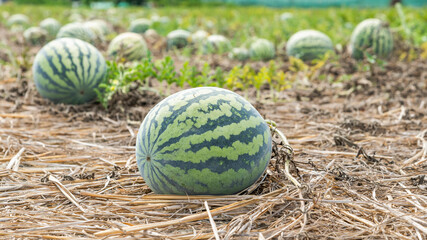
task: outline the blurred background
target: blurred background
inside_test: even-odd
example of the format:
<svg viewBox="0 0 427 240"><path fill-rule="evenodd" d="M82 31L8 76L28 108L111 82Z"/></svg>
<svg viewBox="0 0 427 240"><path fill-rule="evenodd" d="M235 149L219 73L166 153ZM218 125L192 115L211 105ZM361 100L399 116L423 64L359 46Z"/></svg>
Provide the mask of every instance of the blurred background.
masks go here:
<svg viewBox="0 0 427 240"><path fill-rule="evenodd" d="M427 5L427 0L374 0L376 1L368 0L126 0L128 1L116 0L109 1L107 0L102 0L98 1L94 0L84 0L80 1L64 0L0 0L0 4L6 2L15 2L21 4L42 4L65 5L72 5L77 6L82 5L91 6L95 8L106 8L115 6L124 7L133 5L152 6L165 6L172 5L193 6L197 6L209 4L249 5L256 5L272 7L302 7L306 8L315 7L384 7L391 6L399 2L403 5L408 6L423 6Z"/></svg>

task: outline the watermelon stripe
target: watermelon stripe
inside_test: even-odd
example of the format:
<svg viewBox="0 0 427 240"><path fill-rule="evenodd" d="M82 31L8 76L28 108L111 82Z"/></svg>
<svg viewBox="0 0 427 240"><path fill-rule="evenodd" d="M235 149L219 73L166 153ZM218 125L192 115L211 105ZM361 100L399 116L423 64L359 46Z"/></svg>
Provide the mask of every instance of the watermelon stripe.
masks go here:
<svg viewBox="0 0 427 240"><path fill-rule="evenodd" d="M213 147L215 143L219 139L220 141L222 136L222 140L227 141L234 140L234 137L242 137L241 133L245 134L245 131L241 131L237 126L247 124L250 130L260 130L250 125L254 125L258 126L262 124L262 122L258 122L253 118L248 121L244 120L242 122L230 124L229 126L219 126L213 131L207 131L200 134L195 135L186 137L182 137L179 142L169 144L165 144L161 151L158 151L158 153L165 154L172 151L176 154L181 153L187 149L182 149L183 146L187 146L194 150L199 149L199 144L202 150L204 142L212 142ZM243 144L248 144L252 141L248 141L247 143L241 142ZM222 134L221 137L217 135ZM200 158L199 161L203 161Z"/></svg>
<svg viewBox="0 0 427 240"><path fill-rule="evenodd" d="M352 34L350 43L349 48L353 58L361 59L365 56L364 52L368 51L370 54L374 54L380 57L386 57L392 52L393 48L393 38L389 29L378 19L367 19L360 23L355 29Z"/></svg>
<svg viewBox="0 0 427 240"><path fill-rule="evenodd" d="M203 129L198 130L198 134L204 134L208 132L214 131L217 127L225 127L220 124L230 117L230 116L224 115L212 120L208 119L206 123L203 125ZM181 120L175 120L179 116L175 115L177 117L172 117L168 119L162 123L162 129L166 129L172 124L176 125L181 124L187 122L191 122L194 124L192 127L197 123L197 119L193 117L187 117ZM167 141L157 147L162 148L166 145L170 145L175 143L179 140L187 137L194 136L192 131L188 131L180 136L172 137ZM238 111L235 109L231 109L232 114L231 116L236 116L236 118L240 116L246 116L245 118L236 120L246 120L247 116L250 112L244 110ZM219 100L218 102L218 106L226 103L230 103L229 101ZM210 114L214 109L208 111L204 111L204 114ZM168 121L168 124L163 124ZM219 108L214 110L220 110ZM183 112L180 113L183 114ZM153 143L156 144L156 142Z"/></svg>
<svg viewBox="0 0 427 240"><path fill-rule="evenodd" d="M67 47L67 43L63 42L62 41L63 49L67 54L66 53L66 58L68 58L70 66L71 67L70 71L66 71L65 73L72 74L70 73L74 74L75 78L74 78L69 75L68 76L71 81L75 82L76 88L76 89L82 86L82 73L79 74L78 71L79 68L77 66L74 60L75 58L71 52L70 51L69 47ZM76 47L77 51L79 52L81 51L79 47ZM75 42L73 39L72 43L75 44ZM78 80L77 81L77 82L74 81Z"/></svg>
<svg viewBox="0 0 427 240"><path fill-rule="evenodd" d="M267 152L262 150L267 148L267 144L264 144L257 149L254 150L258 151L254 154L240 154L236 160L232 161L227 157L211 157L206 160L201 164L187 161L174 161L173 158L161 158L161 160L156 160L159 164L164 165L168 164L174 167L178 167L186 172L193 169L201 171L206 168L210 170L215 173L220 173L232 169L237 172L240 168L249 171L255 166L259 165L262 158ZM252 162L247 161L253 158L259 159L258 161ZM207 147L210 143L206 143ZM191 156L189 153L189 159ZM227 164L223 163L227 162Z"/></svg>
<svg viewBox="0 0 427 240"><path fill-rule="evenodd" d="M55 76L52 76L49 74L44 70L43 69L41 65L37 64L35 64L35 68L37 72L35 77L41 76L41 78L48 80L48 84L43 83L36 81L36 86L42 88L47 92L54 93L60 93L58 94L64 93L70 91L72 91L74 87L72 82L69 86L69 87L61 85L57 82L52 80L54 79L53 78L61 77L62 76L58 76L55 72ZM49 84L53 85L49 88ZM63 78L66 79L66 77ZM53 69L55 68L50 68Z"/></svg>
<svg viewBox="0 0 427 240"><path fill-rule="evenodd" d="M239 122L235 122L236 125L241 124L247 124L251 122L259 123L254 126L246 129L244 129L240 132L233 132L233 130L237 130L232 126L226 125L222 125L227 116L223 116L215 121L209 121L206 125L206 127L197 132L196 136L192 131L188 131L184 133L180 136L171 138L167 141L162 144L157 146L157 148L162 149L161 153L167 153L178 150L172 147L176 144L179 145L186 143L191 144L191 149L194 150L200 149L204 147L203 145L209 138L212 143L219 141L219 145L223 141L229 140L233 141L237 141L242 138L243 143L247 143L250 141L248 139L243 137L254 134L258 127L262 126L262 122L256 122L256 120L253 116L250 120L243 120ZM212 133L217 130L225 133L222 135L216 136L212 136ZM196 138L202 139L202 142L196 142ZM248 142L244 141L247 140Z"/></svg>
<svg viewBox="0 0 427 240"><path fill-rule="evenodd" d="M153 174L151 179L156 179L156 181L150 181L153 183L158 186L153 186L153 188L158 189L162 192L178 192L176 191L190 192L190 190L183 187L178 184L163 173L156 167L150 169L152 174ZM162 183L160 184L156 184L155 182Z"/></svg>
<svg viewBox="0 0 427 240"><path fill-rule="evenodd" d="M182 110L174 111L178 113L173 115L175 116L170 117L163 122L167 123L164 125L162 121L161 129L158 131L164 132L168 132L168 136L170 139L172 135L169 133L168 128L173 128L178 125L179 125L185 120L187 115L192 115L192 109L199 107L199 102L204 100L209 102L213 101L210 95L205 95L193 99L183 108L180 109ZM215 117L220 118L221 116L217 111L210 114L200 115L206 118L206 121L201 125L205 126L208 124L211 117ZM213 96L215 98L223 98L218 100L218 102L223 101L222 99L226 98L226 96L223 95L219 96ZM157 146L162 144L162 142L158 143L157 142L158 139L156 139L153 144L153 146ZM187 129L195 127L197 128L197 125L193 125L187 124ZM176 135L176 137L181 137L180 135ZM198 119L198 123L202 120ZM159 138L162 136L160 135L157 137ZM156 151L156 148L152 149ZM228 114L231 115L231 113ZM227 106L229 105L224 105Z"/></svg>
<svg viewBox="0 0 427 240"><path fill-rule="evenodd" d="M37 64L37 66L40 66L41 70L47 74L46 78L49 82L49 83L54 85L60 88L63 88L71 90L71 91L77 87L74 82L70 79L68 78L66 74L70 71L70 69L66 67L61 59L63 57L55 50L54 50L50 52L44 51L41 52L42 56L45 58L44 62L48 65L41 65ZM56 63L57 61L60 65L62 69L58 69L54 63ZM54 79L59 79L57 78L62 79L64 80L61 82L54 81ZM42 66L49 67L49 68L45 71ZM50 74L46 71L50 70L52 73ZM51 53L51 55L48 54Z"/></svg>
<svg viewBox="0 0 427 240"><path fill-rule="evenodd" d="M328 52L334 50L332 42L328 36L318 31L314 30L303 30L298 32L291 36L291 37L287 43L286 47L287 55L292 56L302 59L304 61L310 61L318 58L322 56Z"/></svg>

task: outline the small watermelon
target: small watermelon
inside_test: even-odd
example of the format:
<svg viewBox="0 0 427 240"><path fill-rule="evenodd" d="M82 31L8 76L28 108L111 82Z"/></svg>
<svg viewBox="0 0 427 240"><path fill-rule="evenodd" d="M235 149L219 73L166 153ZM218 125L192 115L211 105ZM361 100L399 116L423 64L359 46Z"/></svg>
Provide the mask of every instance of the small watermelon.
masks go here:
<svg viewBox="0 0 427 240"><path fill-rule="evenodd" d="M168 49L176 48L180 48L184 47L188 44L188 40L191 34L189 31L181 29L179 29L177 30L171 31L167 36L167 45Z"/></svg>
<svg viewBox="0 0 427 240"><path fill-rule="evenodd" d="M266 61L273 59L275 56L275 49L274 44L270 41L266 39L257 39L251 43L250 46L249 50L250 56L253 60L257 60Z"/></svg>
<svg viewBox="0 0 427 240"><path fill-rule="evenodd" d="M47 41L47 37L48 35L47 31L43 29L40 27L30 27L24 31L23 35L26 42L32 45L42 45Z"/></svg>
<svg viewBox="0 0 427 240"><path fill-rule="evenodd" d="M148 50L147 45L143 37L137 33L127 32L128 33L123 33L114 38L111 42L108 48L108 55L113 57L118 56L123 58L129 61L136 61L140 60L147 55Z"/></svg>
<svg viewBox="0 0 427 240"><path fill-rule="evenodd" d="M133 20L130 24L129 30L130 32L139 33L143 33L150 28L151 24L151 21L148 19L141 18L139 19Z"/></svg>
<svg viewBox="0 0 427 240"><path fill-rule="evenodd" d="M60 38L50 42L41 49L36 55L32 69L34 81L37 89L41 96L50 100L56 103L79 104L85 103L93 100L96 96L95 90L106 75L106 63L102 55L95 47L88 43L75 38Z"/></svg>
<svg viewBox="0 0 427 240"><path fill-rule="evenodd" d="M144 38L148 40L151 40L151 42L158 41L162 38L157 32L156 30L152 29L148 29L144 34Z"/></svg>
<svg viewBox="0 0 427 240"><path fill-rule="evenodd" d="M60 28L61 28L61 24L55 19L51 18L48 18L41 21L39 26L43 29L47 31L49 37L52 38L56 37L57 33L58 33Z"/></svg>
<svg viewBox="0 0 427 240"><path fill-rule="evenodd" d="M69 21L72 22L83 22L84 18L82 15L76 12L73 13L72 12L68 18Z"/></svg>
<svg viewBox="0 0 427 240"><path fill-rule="evenodd" d="M112 31L111 27L105 20L101 19L96 19L88 21L90 23L95 24L102 30L102 34L105 36L111 33Z"/></svg>
<svg viewBox="0 0 427 240"><path fill-rule="evenodd" d="M198 45L199 45L205 41L209 35L209 33L203 30L199 30L190 35L190 39L191 43Z"/></svg>
<svg viewBox="0 0 427 240"><path fill-rule="evenodd" d="M216 53L221 54L227 52L229 52L231 48L231 44L229 40L225 37L221 35L211 35L206 38L206 39L203 46L203 52L206 53Z"/></svg>
<svg viewBox="0 0 427 240"><path fill-rule="evenodd" d="M95 33L89 28L85 26L81 23L70 23L66 25L62 27L61 27L57 35L57 38L76 38L85 41L89 43L94 44L97 38Z"/></svg>
<svg viewBox="0 0 427 240"><path fill-rule="evenodd" d="M280 15L280 20L284 22L285 22L293 18L294 17L292 13L288 12L285 12Z"/></svg>
<svg viewBox="0 0 427 240"><path fill-rule="evenodd" d="M245 48L234 48L230 51L229 56L229 58L234 59L241 61L244 61L249 59L250 55L249 50L248 50Z"/></svg>
<svg viewBox="0 0 427 240"><path fill-rule="evenodd" d="M92 20L84 23L83 25L91 30L92 30L93 33L95 33L96 37L97 40L102 42L105 41L105 36L109 33L109 29L107 24L105 21L101 20L97 19L99 20Z"/></svg>
<svg viewBox="0 0 427 240"><path fill-rule="evenodd" d="M288 55L299 58L304 61L309 61L323 57L327 52L332 52L334 49L333 44L331 40L328 36L323 33L316 30L303 30L298 32L291 36L286 45L286 50Z"/></svg>
<svg viewBox="0 0 427 240"><path fill-rule="evenodd" d="M156 105L147 115L142 123L137 136L136 149L137 164L141 174L147 184L155 193L162 194L195 195L216 195L235 194L250 186L263 174L270 160L272 148L272 141L269 127L262 117L252 105L242 97L228 90L212 87L202 87L182 91L168 97Z"/></svg>
<svg viewBox="0 0 427 240"><path fill-rule="evenodd" d="M25 29L29 24L29 19L26 15L22 14L15 14L11 16L10 16L7 21L6 25L11 28L13 27L20 26Z"/></svg>
<svg viewBox="0 0 427 240"><path fill-rule="evenodd" d="M378 19L366 19L357 25L351 36L351 38L349 46L349 50L353 58L358 59L363 59L365 52L375 55L382 58L387 57L390 55L393 49L393 37L387 23L382 21Z"/></svg>

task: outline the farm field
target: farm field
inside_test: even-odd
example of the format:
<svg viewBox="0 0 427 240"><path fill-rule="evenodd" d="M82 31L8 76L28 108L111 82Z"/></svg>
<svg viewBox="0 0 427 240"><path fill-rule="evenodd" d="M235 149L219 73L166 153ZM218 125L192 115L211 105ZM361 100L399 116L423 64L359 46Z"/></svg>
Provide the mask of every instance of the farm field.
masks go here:
<svg viewBox="0 0 427 240"><path fill-rule="evenodd" d="M427 239L427 9L399 7L384 9L272 9L259 7L145 8L94 10L83 8L73 9L64 7L17 5L0 5L0 239L314 239ZM273 134L273 148L270 163L260 179L242 192L232 195L156 195L140 175L135 154L138 130L147 113L164 98L181 90L202 86L226 88L242 96L256 108L264 119L272 119L286 136L293 150L292 155L279 138ZM95 19L103 19L110 30L93 40L93 44L106 59L107 72L92 102L76 105L53 102L41 96L34 81L33 65L37 53L51 38L32 44L22 34L27 27L36 26L45 18L54 18L62 25L72 22L83 23ZM377 18L387 22L393 36L393 53L383 58L368 54L361 60L354 59L348 51L352 33L358 23L370 18ZM109 55L109 44L118 34L127 32L133 19L150 18L150 30L142 34L150 53L137 61L127 61L124 55ZM294 33L305 29L315 29L327 35L333 44L333 50L311 62L287 55L287 42ZM193 36L184 48L171 47L167 34L175 29L184 29L192 33L204 29L208 34L223 35L228 39L227 47L219 50L197 42ZM274 45L274 56L267 59L255 58L240 60L230 55L231 48L250 46L256 37L266 39ZM9 26L8 21L13 14L24 14L30 20L25 25ZM285 176L287 159L291 161L290 173L302 186L296 186Z"/></svg>

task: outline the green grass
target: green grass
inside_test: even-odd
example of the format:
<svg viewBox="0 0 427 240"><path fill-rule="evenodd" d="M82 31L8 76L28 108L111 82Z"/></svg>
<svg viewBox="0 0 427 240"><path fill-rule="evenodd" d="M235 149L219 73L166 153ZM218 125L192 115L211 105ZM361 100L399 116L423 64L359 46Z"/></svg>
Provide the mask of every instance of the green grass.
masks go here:
<svg viewBox="0 0 427 240"><path fill-rule="evenodd" d="M427 8L402 8L406 23L406 29L402 28L401 18L396 8L378 9L362 9L340 8L318 9L276 9L261 7L236 7L232 6L220 7L207 7L188 8L178 7L168 7L156 9L141 8L123 9L117 9L108 13L109 19L112 19L114 24L127 28L130 20L141 17L149 17L156 15L169 17L170 22L166 24L156 23L153 27L164 37L169 31L179 28L183 28L192 31L203 29L213 34L221 34L229 37L234 46L240 46L249 38L255 36L272 40L276 45L285 41L295 32L305 29L315 29L326 33L335 44L347 44L354 28L358 23L367 18L378 18L388 21L393 31L408 39L417 46L423 42L427 41ZM69 22L68 18L71 14L77 12L86 18L105 17L105 11L93 11L87 8L73 9L61 6L45 6L17 5L10 4L1 7L0 12L17 13L23 13L29 16L34 26L47 17L53 17L64 23ZM287 22L280 22L279 17L282 12L292 12L295 17ZM409 29L410 35L406 34Z"/></svg>

